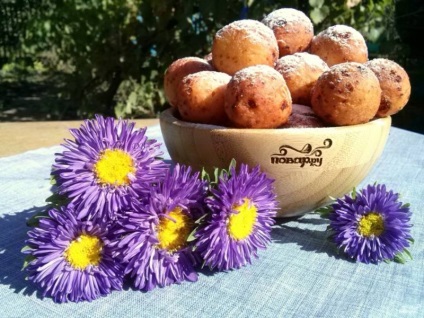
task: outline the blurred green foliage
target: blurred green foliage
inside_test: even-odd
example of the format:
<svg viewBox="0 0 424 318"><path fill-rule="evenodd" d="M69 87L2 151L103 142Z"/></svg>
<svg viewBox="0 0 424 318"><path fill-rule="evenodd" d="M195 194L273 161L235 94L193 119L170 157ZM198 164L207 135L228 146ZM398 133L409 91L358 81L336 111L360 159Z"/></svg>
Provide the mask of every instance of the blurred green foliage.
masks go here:
<svg viewBox="0 0 424 318"><path fill-rule="evenodd" d="M370 1L352 0L309 0L309 3L312 8L310 16L314 24L321 28L325 28L335 24L344 24L349 25L361 32L368 41L373 42L384 40L393 40L396 36L396 30L394 27L394 18L395 6L393 0Z"/></svg>
<svg viewBox="0 0 424 318"><path fill-rule="evenodd" d="M73 103L66 103L70 109L63 113L71 114L75 117L87 117L97 113L127 117L153 117L166 105L162 89L163 75L166 68L172 61L185 56L203 56L209 53L213 36L218 29L235 20L246 18L261 20L265 15L278 8L285 7L298 8L310 16L318 31L332 24L348 24L360 30L370 43L375 43L394 40L396 35L392 20L394 11L393 1L389 0L317 0L281 1L259 0L99 0L39 0L40 4L29 18L20 39L21 47L31 59L30 66L36 61L52 72L62 72L64 84L61 88L60 97Z"/></svg>
<svg viewBox="0 0 424 318"><path fill-rule="evenodd" d="M310 17L314 24L316 30L321 30L335 24L343 24L352 26L356 29L364 36L367 41L370 57L381 56L389 57L398 61L404 58L408 54L407 49L400 41L395 19L396 5L406 1L400 0L379 0L375 1L371 0L308 0L311 7Z"/></svg>

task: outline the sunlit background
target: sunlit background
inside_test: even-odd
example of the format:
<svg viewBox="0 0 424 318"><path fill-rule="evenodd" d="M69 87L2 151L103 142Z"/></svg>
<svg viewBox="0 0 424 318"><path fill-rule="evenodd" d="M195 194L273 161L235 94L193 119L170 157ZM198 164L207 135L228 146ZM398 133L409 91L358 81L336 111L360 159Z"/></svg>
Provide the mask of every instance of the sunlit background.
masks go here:
<svg viewBox="0 0 424 318"><path fill-rule="evenodd" d="M271 11L283 7L297 8L309 16L315 25L315 33L331 25L338 24L350 25L360 31L366 39L371 58L380 57L390 58L404 67L410 76L412 87L412 95L409 103L403 111L393 116L393 125L424 134L424 44L421 39L424 32L424 4L422 0L335 0L283 1L261 0L238 1L222 0L68 0L1 0L0 7L0 121L65 120L89 117L96 113L131 118L156 117L161 110L167 107L163 94L163 74L167 66L176 59L187 56L204 56L210 52L213 35L221 27L235 20L247 18L260 20Z"/></svg>

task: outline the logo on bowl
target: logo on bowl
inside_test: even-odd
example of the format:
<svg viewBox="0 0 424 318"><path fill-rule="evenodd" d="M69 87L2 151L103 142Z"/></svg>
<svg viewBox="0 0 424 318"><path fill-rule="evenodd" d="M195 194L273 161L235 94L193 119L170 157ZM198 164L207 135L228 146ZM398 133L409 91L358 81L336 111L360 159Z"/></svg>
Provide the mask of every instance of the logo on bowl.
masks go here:
<svg viewBox="0 0 424 318"><path fill-rule="evenodd" d="M333 142L328 138L323 141L323 146L314 147L308 143L299 150L289 145L282 145L279 149L279 153L271 154L271 164L299 164L302 169L306 165L318 167L322 165L323 159L321 156L323 149L327 149L331 147ZM292 156L287 156L289 149L292 153L294 152L303 155L294 157Z"/></svg>

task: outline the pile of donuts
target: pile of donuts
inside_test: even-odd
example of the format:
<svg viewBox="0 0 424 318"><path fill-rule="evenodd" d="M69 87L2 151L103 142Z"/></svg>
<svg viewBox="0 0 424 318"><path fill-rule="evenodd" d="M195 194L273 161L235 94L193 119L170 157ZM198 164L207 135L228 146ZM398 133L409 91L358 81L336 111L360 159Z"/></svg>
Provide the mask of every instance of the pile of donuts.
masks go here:
<svg viewBox="0 0 424 318"><path fill-rule="evenodd" d="M187 57L176 60L167 69L164 76L164 88L166 99L183 121L241 128L280 128L341 126L365 123L375 118L393 115L402 109L409 100L411 88L408 76L404 69L394 61L380 58L368 61L368 50L363 36L350 26L334 25L314 36L313 24L303 12L288 7L271 12L261 22L254 20L239 20L224 26L214 36L211 53L204 58Z"/></svg>

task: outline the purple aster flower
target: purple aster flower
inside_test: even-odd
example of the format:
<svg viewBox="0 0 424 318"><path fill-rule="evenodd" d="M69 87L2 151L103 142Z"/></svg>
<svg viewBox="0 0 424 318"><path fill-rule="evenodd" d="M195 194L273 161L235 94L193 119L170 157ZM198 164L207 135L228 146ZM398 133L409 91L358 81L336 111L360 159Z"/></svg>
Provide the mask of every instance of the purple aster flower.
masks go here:
<svg viewBox="0 0 424 318"><path fill-rule="evenodd" d="M385 185L368 185L366 188L351 196L347 195L340 199L330 206L331 209L329 214L330 224L330 228L333 233L332 237L339 248L343 250L349 257L365 263L377 263L383 260L393 260L398 253L402 253L409 245L411 239L410 232L411 225L409 224L411 215L408 205L403 205L398 201L399 195L391 191L387 191Z"/></svg>
<svg viewBox="0 0 424 318"><path fill-rule="evenodd" d="M270 234L277 208L277 203L272 180L259 170L259 165L250 172L247 165L241 164L238 174L233 166L228 174L224 174L219 181L217 189L211 189L213 196L205 200L211 212L207 219L197 230L195 236L197 238L196 249L209 267L224 270L239 268L251 262L252 256L258 257L257 253L258 249L265 249L271 239Z"/></svg>
<svg viewBox="0 0 424 318"><path fill-rule="evenodd" d="M31 260L26 268L29 279L39 285L44 291L43 295L52 297L55 302L68 302L90 301L108 294L113 290L121 290L123 277L122 267L112 256L112 250L108 236L108 230L102 225L97 225L88 220L84 222L77 219L73 207L65 206L57 210L52 208L49 212L49 217L41 219L38 226L28 232L29 239L27 240L28 248L25 253L29 255Z"/></svg>
<svg viewBox="0 0 424 318"><path fill-rule="evenodd" d="M78 219L99 219L106 222L115 217L116 213L128 205L131 197L148 192L152 182L157 182L158 178L163 176L168 166L162 161L155 158L161 154L159 150L160 145L153 140L148 140L145 134L146 129L134 130L135 123L97 116L92 120L86 120L79 129L70 129L71 134L75 137L75 141L67 140L63 146L70 150L56 154L56 163L53 167L53 171L58 187L58 192L68 197L79 212Z"/></svg>
<svg viewBox="0 0 424 318"><path fill-rule="evenodd" d="M135 287L145 291L151 290L157 286L163 287L175 283L179 283L185 280L196 281L198 276L193 267L197 263L196 258L192 251L192 246L187 240L195 225L195 221L203 214L202 209L206 186L204 182L199 179L199 173L192 174L190 169L183 166L176 165L173 171L169 171L163 181L154 189L150 193L145 202L133 201L131 210L124 213L118 219L118 228L115 233L116 237L117 255L126 266L124 272L133 278Z"/></svg>

